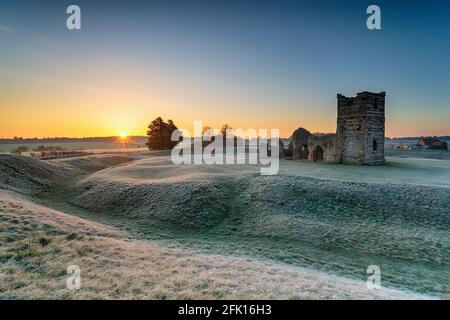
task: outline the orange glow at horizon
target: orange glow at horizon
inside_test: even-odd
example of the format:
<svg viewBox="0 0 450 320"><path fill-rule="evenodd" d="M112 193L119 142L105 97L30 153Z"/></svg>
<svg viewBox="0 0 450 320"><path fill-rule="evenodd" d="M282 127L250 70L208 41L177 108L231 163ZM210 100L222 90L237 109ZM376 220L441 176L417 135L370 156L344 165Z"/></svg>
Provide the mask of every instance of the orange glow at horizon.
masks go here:
<svg viewBox="0 0 450 320"><path fill-rule="evenodd" d="M122 118L118 115L105 117L102 121L80 116L74 123L67 123L64 118L59 119L54 116L46 116L47 112L40 117L36 114L18 123L14 121L7 121L12 118L2 109L0 113L0 138L11 138L15 136L24 138L65 137L81 138L86 137L93 137L116 136L121 140L125 140L131 136L139 136L146 135L147 127L151 120L160 115L165 120L172 119L179 129L184 129L193 134L194 121L200 119L192 117L181 119L169 115L152 113L145 117L130 117L126 122L126 132L119 129L125 127L122 121L110 121L111 118ZM296 128L303 127L311 132L334 133L336 129L335 119L332 114L328 118L311 115L295 121L296 116L292 116L292 120L274 117L270 119L263 118L243 119L237 114L227 120L220 120L212 115L209 121L204 119L202 124L218 129L226 122L233 128L241 128L245 130L252 128L257 129L279 129L281 137L288 138ZM394 126L394 121L387 117L386 124L386 137L422 136L448 135L450 131L445 129L447 124L438 122L435 128L424 129L421 123L412 119L402 121ZM411 128L416 128L413 133Z"/></svg>
<svg viewBox="0 0 450 320"><path fill-rule="evenodd" d="M41 137L86 137L117 136L117 133L126 132L128 136L146 135L148 123L160 115L164 120L172 119L179 129L186 129L193 133L193 124L195 120L202 120L203 124L218 129L226 122L233 128L280 129L280 137L289 137L296 128L303 127L312 132L334 133L336 129L336 104L333 95L325 105L315 105L308 103L297 105L281 97L275 95L268 102L256 92L246 92L244 96L229 94L222 97L222 91L211 93L206 83L203 91L198 86L190 87L188 82L178 83L171 81L156 81L138 73L112 70L95 77L90 73L76 74L69 82L64 75L47 73L41 77L14 73L8 74L8 82L0 82L0 137L10 138L15 136L27 138ZM410 136L449 135L450 131L446 117L437 117L433 114L403 114L394 112L400 106L388 105L386 112L386 137Z"/></svg>

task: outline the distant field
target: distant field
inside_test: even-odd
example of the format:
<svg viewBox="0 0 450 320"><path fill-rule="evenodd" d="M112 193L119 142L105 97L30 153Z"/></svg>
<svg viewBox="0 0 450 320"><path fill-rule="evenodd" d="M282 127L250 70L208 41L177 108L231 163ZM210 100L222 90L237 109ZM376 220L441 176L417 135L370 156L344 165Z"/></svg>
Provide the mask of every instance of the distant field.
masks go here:
<svg viewBox="0 0 450 320"><path fill-rule="evenodd" d="M0 143L0 153L9 153L15 149L22 146L26 146L31 150L43 145L47 147L56 147L58 146L68 150L109 150L131 148L137 148L139 147L146 148L145 143L146 142L145 138L139 138L131 141L126 145L115 142L109 141L100 142L98 141L85 141L63 142L42 141L40 142L28 142L24 141L23 143Z"/></svg>
<svg viewBox="0 0 450 320"><path fill-rule="evenodd" d="M418 137L414 138L396 138L386 139L386 145L389 146L397 144L415 145L418 141ZM450 143L450 137L446 136L444 137L440 137L441 140Z"/></svg>
<svg viewBox="0 0 450 320"><path fill-rule="evenodd" d="M418 149L408 150L402 150L391 148L385 148L385 155L388 157L411 158L437 159L442 160L450 160L450 152L445 150Z"/></svg>
<svg viewBox="0 0 450 320"><path fill-rule="evenodd" d="M415 148L416 142L417 144L417 139L410 139L402 138L400 139L386 139L385 146L385 155L391 157L412 158L410 157L421 158L435 159L446 160L450 160L450 152L445 150L420 149L404 150L394 148L395 146L404 145ZM446 141L450 145L450 139L441 139L442 141Z"/></svg>

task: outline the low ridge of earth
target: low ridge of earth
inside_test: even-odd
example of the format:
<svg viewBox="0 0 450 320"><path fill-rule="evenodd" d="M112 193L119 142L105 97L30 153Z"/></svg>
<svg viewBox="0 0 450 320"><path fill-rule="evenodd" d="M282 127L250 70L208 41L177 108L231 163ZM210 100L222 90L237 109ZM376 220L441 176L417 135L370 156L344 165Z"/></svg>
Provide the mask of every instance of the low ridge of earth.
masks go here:
<svg viewBox="0 0 450 320"><path fill-rule="evenodd" d="M133 154L129 153L44 161L18 156L0 155L0 298L140 298L163 299L188 298L287 298L302 299L447 298L450 284L450 162L445 160L406 158L388 158L386 165L373 167L280 160L280 174L273 176L260 176L259 167L247 165L216 166L196 165L175 166L166 153ZM72 291L65 288L68 265L79 265L82 273L82 290ZM366 286L367 269L370 265L380 266L382 289L369 290Z"/></svg>

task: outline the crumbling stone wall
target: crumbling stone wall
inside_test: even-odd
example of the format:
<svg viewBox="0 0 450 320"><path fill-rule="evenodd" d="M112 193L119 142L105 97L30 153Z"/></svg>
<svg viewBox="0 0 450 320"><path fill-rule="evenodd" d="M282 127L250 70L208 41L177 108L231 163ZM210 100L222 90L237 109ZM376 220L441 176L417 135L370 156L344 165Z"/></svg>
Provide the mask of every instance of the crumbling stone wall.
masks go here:
<svg viewBox="0 0 450 320"><path fill-rule="evenodd" d="M301 160L305 160L308 159L309 152L308 149L308 143L309 139L312 135L309 131L303 128L298 128L298 129L294 131L291 138L291 142L289 148L293 159Z"/></svg>
<svg viewBox="0 0 450 320"><path fill-rule="evenodd" d="M336 136L333 134L329 135L311 135L308 142L308 149L309 151L308 160L315 161L336 162L340 162L340 150L336 143ZM318 160L317 155L317 149L320 148L323 152L323 158Z"/></svg>
<svg viewBox="0 0 450 320"><path fill-rule="evenodd" d="M385 162L384 153L385 125L385 92L375 93L364 91L356 95L356 97L346 97L340 94L337 95L338 103L337 129L335 135L315 135L303 128L296 129L292 135L288 151L292 156L293 159L305 159L315 161L340 162L354 164L380 164Z"/></svg>

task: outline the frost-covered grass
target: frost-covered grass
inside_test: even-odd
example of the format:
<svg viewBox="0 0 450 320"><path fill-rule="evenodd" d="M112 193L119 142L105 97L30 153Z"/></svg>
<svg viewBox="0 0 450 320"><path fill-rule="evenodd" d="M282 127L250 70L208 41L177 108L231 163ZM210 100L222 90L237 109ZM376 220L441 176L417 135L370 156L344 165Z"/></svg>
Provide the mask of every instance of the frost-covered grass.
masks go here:
<svg viewBox="0 0 450 320"><path fill-rule="evenodd" d="M450 160L450 151L446 150L428 149L418 149L406 150L396 149L391 147L385 148L385 154L392 157L411 158L418 158L433 159L446 160Z"/></svg>
<svg viewBox="0 0 450 320"><path fill-rule="evenodd" d="M385 285L417 291L438 296L444 292L449 280L450 252L450 162L424 159L390 159L385 166L369 167L321 164L296 161L283 161L279 176L259 176L257 167L245 166L174 166L166 156L135 161L127 166L102 171L83 180L74 187L70 203L96 213L139 237L162 241L178 247L196 248L201 251L237 256L249 256L297 266L311 267L344 276L362 279L367 277L366 270L369 265L380 265Z"/></svg>
<svg viewBox="0 0 450 320"><path fill-rule="evenodd" d="M428 298L424 296L384 288L377 290L368 290L364 282L345 279L302 268L291 268L219 255L207 255L195 253L189 250L171 249L146 242L129 239L123 232L38 205L14 194L0 191L0 299L226 299L385 299L397 299ZM66 270L69 265L78 265L81 270L81 290L69 290L66 286L68 275Z"/></svg>
<svg viewBox="0 0 450 320"><path fill-rule="evenodd" d="M383 286L415 292L439 298L448 290L450 274L450 161L390 158L386 166L367 167L282 160L279 176L259 176L259 168L250 166L174 166L166 156L139 157L134 161L130 158L114 161L94 158L65 160L35 164L56 172L48 177L42 177L43 184L36 184L39 197L32 193L34 201L102 224L117 227L110 235L98 237L91 232L84 235L81 246L92 248L81 251L92 275L102 272L100 261L107 258L122 271L110 280L108 274L99 276L100 281L84 295L60 292L53 297L156 298L290 298L375 298L374 293L363 288L368 265L380 265ZM42 234L43 239L29 236L39 252L46 252L40 262L46 269L56 256L77 260L78 251L68 245L66 220L77 219L66 214L64 219L58 219L63 235ZM6 260L26 276L30 272L41 281L54 281L53 274L40 278L23 267L14 256L14 248ZM27 296L24 292L8 287L16 278L16 274L6 280L6 295ZM7 205L13 216L0 231L9 235L8 230L19 213ZM196 287L197 280L210 277L214 269L211 285ZM379 291L377 296L399 298L398 291ZM148 276L152 285L143 286L136 283ZM9 242L21 250L23 238ZM134 239L151 240L151 244L125 238L123 232ZM65 252L46 255L54 246ZM160 257L159 252L166 258L163 263L157 263L153 256ZM198 276L191 279L185 273L188 269ZM27 217L36 216L35 210L29 210ZM219 276L220 272L229 274L229 279ZM51 289L39 289L41 296ZM20 228L15 234L28 234ZM113 281L127 279L123 285ZM4 178L0 182L10 190ZM116 286L104 285L111 280ZM31 281L22 287L30 289ZM76 227L78 234L85 227ZM114 250L124 251L116 256ZM96 241L84 242L90 237Z"/></svg>

